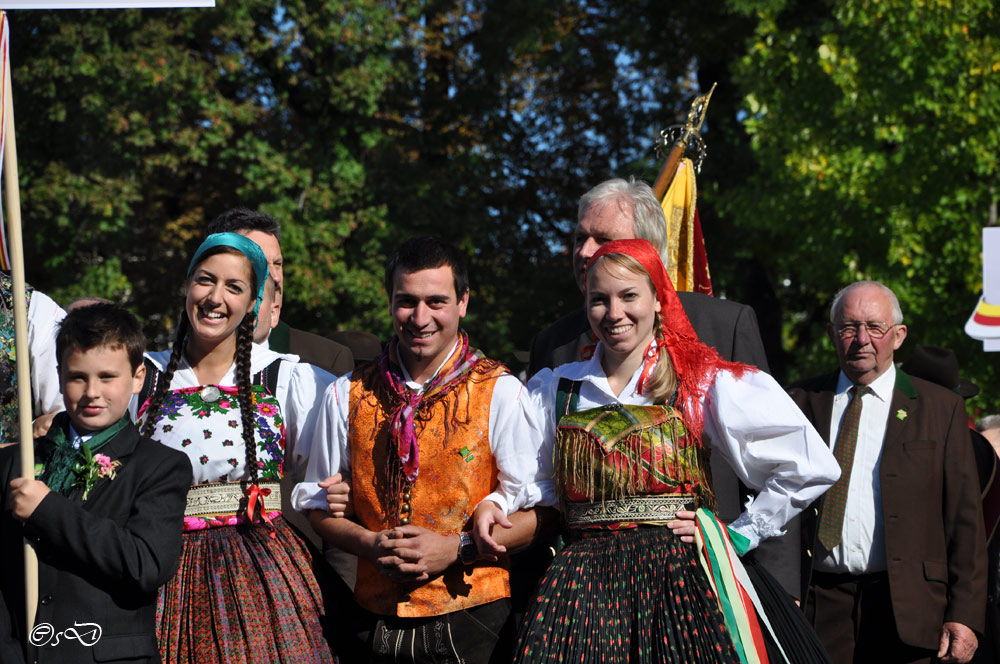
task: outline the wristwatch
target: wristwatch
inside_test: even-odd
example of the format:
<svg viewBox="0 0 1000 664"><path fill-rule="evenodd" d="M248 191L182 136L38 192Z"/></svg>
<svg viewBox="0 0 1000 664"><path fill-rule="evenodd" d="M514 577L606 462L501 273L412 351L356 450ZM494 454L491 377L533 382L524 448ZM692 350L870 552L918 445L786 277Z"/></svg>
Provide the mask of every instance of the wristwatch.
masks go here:
<svg viewBox="0 0 1000 664"><path fill-rule="evenodd" d="M460 542L458 554L459 560L465 565L469 565L473 563L477 560L479 554L477 545L474 538L467 531L460 534Z"/></svg>

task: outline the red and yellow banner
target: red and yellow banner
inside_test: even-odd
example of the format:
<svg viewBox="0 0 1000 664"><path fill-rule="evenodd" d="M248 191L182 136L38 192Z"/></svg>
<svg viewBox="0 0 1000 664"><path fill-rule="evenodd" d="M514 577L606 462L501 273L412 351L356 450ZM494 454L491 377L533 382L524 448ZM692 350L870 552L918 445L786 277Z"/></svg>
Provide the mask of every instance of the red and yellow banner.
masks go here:
<svg viewBox="0 0 1000 664"><path fill-rule="evenodd" d="M690 291L713 295L701 226L696 206L697 200L696 177L691 159L685 157L679 165L676 173L661 202L666 219L668 242L668 274L677 290Z"/></svg>

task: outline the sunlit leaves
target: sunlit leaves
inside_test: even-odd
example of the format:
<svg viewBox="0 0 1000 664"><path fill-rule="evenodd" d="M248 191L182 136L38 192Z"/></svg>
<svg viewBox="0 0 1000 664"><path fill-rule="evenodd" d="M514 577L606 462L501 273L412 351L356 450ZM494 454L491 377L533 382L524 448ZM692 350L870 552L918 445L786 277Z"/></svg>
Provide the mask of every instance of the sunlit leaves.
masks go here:
<svg viewBox="0 0 1000 664"><path fill-rule="evenodd" d="M789 308L808 311L843 284L858 278L881 278L896 290L910 324L910 340L955 348L969 376L981 382L996 381L995 372L981 358L981 346L960 331L980 291L980 230L996 197L1000 76L993 69L1000 43L1000 19L991 1L917 2L898 0L834 0L810 5L788 2L731 2L733 8L752 13L759 23L737 77L745 95L746 125L760 170L745 187L727 193L726 209L769 241L768 260L776 281L791 284L780 293ZM815 358L797 365L800 376L829 365L830 358L820 351L823 319L819 315L803 317L789 337L792 351L800 358Z"/></svg>

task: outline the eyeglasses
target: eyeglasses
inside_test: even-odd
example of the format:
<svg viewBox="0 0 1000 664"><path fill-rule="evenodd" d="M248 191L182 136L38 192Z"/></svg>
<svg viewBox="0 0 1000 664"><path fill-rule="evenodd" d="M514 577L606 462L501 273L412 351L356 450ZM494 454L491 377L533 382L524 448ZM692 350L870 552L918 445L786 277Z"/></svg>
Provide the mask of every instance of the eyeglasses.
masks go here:
<svg viewBox="0 0 1000 664"><path fill-rule="evenodd" d="M894 327L899 324L887 325L881 322L873 321L869 322L852 322L842 323L833 327L841 339L848 339L856 337L861 327L865 328L869 336L874 339L881 339Z"/></svg>

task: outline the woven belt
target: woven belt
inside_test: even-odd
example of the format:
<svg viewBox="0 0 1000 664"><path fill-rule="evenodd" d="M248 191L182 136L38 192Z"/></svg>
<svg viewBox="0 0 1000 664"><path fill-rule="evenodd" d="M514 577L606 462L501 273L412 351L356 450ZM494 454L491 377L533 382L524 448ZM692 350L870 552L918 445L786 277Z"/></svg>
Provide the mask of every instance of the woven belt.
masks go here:
<svg viewBox="0 0 1000 664"><path fill-rule="evenodd" d="M188 490L185 517L200 517L231 516L239 513L241 505L246 499L242 484L238 482L219 482L195 485ZM281 510L281 489L278 481L259 481L258 485L262 490L270 489L270 494L266 496L261 495L261 500L265 506L266 511Z"/></svg>
<svg viewBox="0 0 1000 664"><path fill-rule="evenodd" d="M695 505L695 496L691 494L659 494L661 495L638 496L621 499L610 499L599 502L566 502L566 516L568 525L573 528L612 523L629 523L662 522L673 520L678 510L693 510Z"/></svg>

